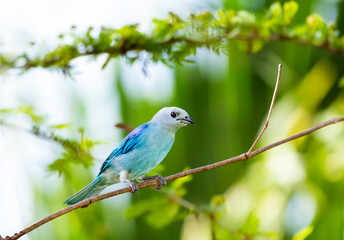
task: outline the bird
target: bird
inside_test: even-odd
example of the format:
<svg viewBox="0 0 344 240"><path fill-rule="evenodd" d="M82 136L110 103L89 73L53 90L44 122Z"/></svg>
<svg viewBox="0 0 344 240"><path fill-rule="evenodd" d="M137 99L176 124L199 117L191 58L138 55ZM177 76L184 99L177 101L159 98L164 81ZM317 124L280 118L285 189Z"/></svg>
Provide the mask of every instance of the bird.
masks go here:
<svg viewBox="0 0 344 240"><path fill-rule="evenodd" d="M170 150L175 140L175 134L181 127L195 123L186 111L177 107L164 107L156 113L150 121L139 126L129 133L110 154L102 164L98 175L91 183L64 201L65 204L72 205L83 200L97 195L108 186L119 182L123 182L129 184L132 194L139 190L135 181L140 182L152 179L158 179L159 185L155 188L159 189L166 184L166 179L160 175L144 176L162 162Z"/></svg>

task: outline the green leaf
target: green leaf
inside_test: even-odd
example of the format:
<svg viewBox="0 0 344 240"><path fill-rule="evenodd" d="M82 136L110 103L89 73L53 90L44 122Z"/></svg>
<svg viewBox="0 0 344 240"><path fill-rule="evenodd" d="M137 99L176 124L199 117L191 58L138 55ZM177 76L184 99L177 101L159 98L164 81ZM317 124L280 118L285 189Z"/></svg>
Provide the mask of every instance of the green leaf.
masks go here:
<svg viewBox="0 0 344 240"><path fill-rule="evenodd" d="M171 223L177 216L179 209L180 208L178 204L169 202L170 203L155 209L148 214L145 219L152 226L156 228L162 228L167 225Z"/></svg>
<svg viewBox="0 0 344 240"><path fill-rule="evenodd" d="M212 231L214 231L216 238L216 240L243 240L243 239L238 233L237 237L235 232L230 230L226 228L222 225L220 225L215 222L212 227Z"/></svg>
<svg viewBox="0 0 344 240"><path fill-rule="evenodd" d="M306 21L309 26L314 29L321 29L327 26L326 25L326 24L321 16L317 14L312 14L307 17L307 21Z"/></svg>
<svg viewBox="0 0 344 240"><path fill-rule="evenodd" d="M226 199L225 199L224 195L214 195L211 200L211 206L215 208L216 207L222 206L225 202Z"/></svg>
<svg viewBox="0 0 344 240"><path fill-rule="evenodd" d="M273 18L280 18L282 15L282 9L281 4L280 2L276 2L272 4L269 9L269 13L271 14Z"/></svg>
<svg viewBox="0 0 344 240"><path fill-rule="evenodd" d="M239 48L244 51L248 53L255 53L262 49L264 45L264 42L262 41L248 41L246 42L240 42L239 44Z"/></svg>
<svg viewBox="0 0 344 240"><path fill-rule="evenodd" d="M179 219L178 213L180 208L178 204L170 201L164 197L160 197L158 198L154 198L142 200L133 204L126 210L125 215L128 219L136 218L143 215L143 214L147 213L145 218L148 223L152 226L156 228L161 228L167 225L173 221Z"/></svg>
<svg viewBox="0 0 344 240"><path fill-rule="evenodd" d="M89 150L92 149L95 143L90 139L88 138L84 138L84 141L83 141L81 146L85 149Z"/></svg>
<svg viewBox="0 0 344 240"><path fill-rule="evenodd" d="M237 16L232 19L232 23L233 22L237 24L242 24L243 27L248 27L254 25L255 21L255 16L254 14L244 10L240 10L239 12L238 10Z"/></svg>
<svg viewBox="0 0 344 240"><path fill-rule="evenodd" d="M249 235L255 235L258 233L258 229L260 225L260 221L258 217L254 213L250 213L246 219L242 227L239 228L239 230L242 234Z"/></svg>
<svg viewBox="0 0 344 240"><path fill-rule="evenodd" d="M292 240L303 240L307 238L313 231L313 226L309 226L299 231L293 236Z"/></svg>
<svg viewBox="0 0 344 240"><path fill-rule="evenodd" d="M126 218L130 219L138 217L151 210L160 208L162 206L167 203L166 198L164 201L164 198L150 198L152 199L147 199L131 204L128 208L125 213Z"/></svg>
<svg viewBox="0 0 344 240"><path fill-rule="evenodd" d="M180 178L177 179L172 182L171 187L171 188L175 190L176 194L179 196L184 196L186 194L186 190L184 186L184 184L192 180L193 178L193 176L191 175L190 175Z"/></svg>
<svg viewBox="0 0 344 240"><path fill-rule="evenodd" d="M32 106L23 105L16 108L14 108L0 109L0 113L7 114L23 114L27 115L31 119L33 123L38 124L44 123L45 117L38 115L35 113Z"/></svg>
<svg viewBox="0 0 344 240"><path fill-rule="evenodd" d="M69 124L59 124L55 125L50 125L50 128L57 129L62 129L69 128L72 126Z"/></svg>
<svg viewBox="0 0 344 240"><path fill-rule="evenodd" d="M344 76L342 76L339 81L338 83L338 87L341 88L343 88L344 86Z"/></svg>
<svg viewBox="0 0 344 240"><path fill-rule="evenodd" d="M179 178L173 181L172 186L172 188L177 189L181 188L185 183L190 182L193 178L193 176L191 175L187 175L187 176ZM186 171L189 169L187 168L182 171Z"/></svg>
<svg viewBox="0 0 344 240"><path fill-rule="evenodd" d="M259 232L258 236L259 234L259 236L263 236L273 240L276 239L281 239L281 236L276 233L272 232Z"/></svg>
<svg viewBox="0 0 344 240"><path fill-rule="evenodd" d="M329 33L328 32L327 26L325 22L321 16L317 14L312 14L307 17L306 21L308 29L307 38L308 41L313 43L316 44L321 44L326 41L327 38Z"/></svg>
<svg viewBox="0 0 344 240"><path fill-rule="evenodd" d="M289 25L291 23L292 19L297 12L299 6L297 2L293 1L288 1L283 4L283 10L284 20L287 25Z"/></svg>
<svg viewBox="0 0 344 240"><path fill-rule="evenodd" d="M66 158L60 158L56 160L48 166L48 170L51 171L57 171L59 176L61 176L64 171L65 173L66 167L67 162L68 164L68 159Z"/></svg>
<svg viewBox="0 0 344 240"><path fill-rule="evenodd" d="M138 25L127 25L119 29L102 27L98 30L89 29L85 32L80 34L74 30L66 34L62 34L58 46L47 52L35 55L24 53L14 56L4 53L0 53L0 72L12 68L19 68L25 70L37 67L50 68L62 70L66 74L70 74L72 60L82 56L98 56L105 53L112 58L125 57L130 64L141 58L143 52L151 62L162 62L167 65L181 64L187 61L187 57L193 54L200 48L206 48L218 54L227 52L219 43L225 43L232 40L237 40L243 43L249 39L253 42L244 47L245 51L252 53L260 50L263 45L265 38L275 41L284 40L301 44L307 44L314 47L324 48L328 51L340 54L344 51L344 37L335 24L328 26L320 16L316 14L310 15L303 24L291 25L299 6L296 1L287 1L283 5L279 2L275 2L266 10L257 13L244 10L235 11L230 9L220 10L216 13L208 12L192 14L185 20L181 19L178 15L171 13L166 19L153 19L155 27L149 33L139 31ZM41 118L33 118L34 122L39 122Z"/></svg>

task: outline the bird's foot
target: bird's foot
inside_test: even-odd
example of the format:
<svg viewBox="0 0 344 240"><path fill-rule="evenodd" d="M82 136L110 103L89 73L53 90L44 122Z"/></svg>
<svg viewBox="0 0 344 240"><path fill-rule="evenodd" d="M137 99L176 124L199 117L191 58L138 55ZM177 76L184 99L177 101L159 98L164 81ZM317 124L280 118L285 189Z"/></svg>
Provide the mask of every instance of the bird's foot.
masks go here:
<svg viewBox="0 0 344 240"><path fill-rule="evenodd" d="M128 174L128 172L126 171L122 171L121 173L120 171L120 175L119 178L120 182L124 182L130 185L131 189L131 194L134 194L137 190L138 192L138 187L136 183L133 182L128 179L127 180Z"/></svg>
<svg viewBox="0 0 344 240"><path fill-rule="evenodd" d="M154 175L152 176L143 177L140 179L144 180L148 180L155 179L159 181L159 185L157 186L156 187L157 190L161 189L161 187L166 185L166 178L163 177L159 175Z"/></svg>
<svg viewBox="0 0 344 240"><path fill-rule="evenodd" d="M131 189L131 192L129 193L134 194L137 190L138 192L138 187L136 183L133 182L128 180L129 181L125 181L130 185Z"/></svg>

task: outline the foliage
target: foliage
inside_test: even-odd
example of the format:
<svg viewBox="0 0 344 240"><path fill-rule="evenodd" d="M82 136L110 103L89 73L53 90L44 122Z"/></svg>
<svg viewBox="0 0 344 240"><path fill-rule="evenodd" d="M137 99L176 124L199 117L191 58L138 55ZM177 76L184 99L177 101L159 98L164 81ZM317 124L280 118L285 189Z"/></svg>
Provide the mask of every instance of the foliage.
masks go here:
<svg viewBox="0 0 344 240"><path fill-rule="evenodd" d="M99 141L94 141L84 136L84 130L79 128L80 136L81 134L80 140L65 138L55 132L71 127L69 124L46 125L46 117L38 115L31 106L20 106L17 108L0 109L0 124L6 126L33 134L40 138L55 142L62 146L64 150L60 157L48 166L49 171L56 171L60 174L68 172L68 166L70 163L81 164L86 168L93 164L93 157L90 151L94 145L103 143ZM31 126L28 128L21 128L19 124L10 124L8 118L21 116L19 115L23 115L27 117L27 121Z"/></svg>
<svg viewBox="0 0 344 240"><path fill-rule="evenodd" d="M157 195L153 195L149 198L145 199L133 204L127 209L126 214L126 218L135 218L144 214L146 214L145 218L148 224L156 228L162 228L169 224L173 221L185 217L188 213L184 211L180 204L181 197L186 194L186 190L183 184L191 180L193 176L189 176L182 178L178 179L172 183L170 188L164 189L161 190L162 196ZM192 212L196 211L196 209L188 207L187 210L188 212Z"/></svg>
<svg viewBox="0 0 344 240"><path fill-rule="evenodd" d="M302 229L293 236L292 240L303 240L307 238L313 231L313 227L311 226L309 226L307 227L303 229Z"/></svg>
<svg viewBox="0 0 344 240"><path fill-rule="evenodd" d="M192 214L196 219L205 218L209 220L213 237L216 239L221 236L225 239L229 239L233 238L238 240L245 239L250 239L256 236L262 236L266 239L278 239L278 235L271 232L267 233L259 230L260 224L260 220L254 213L250 213L247 217L242 226L237 229L232 228L221 221L221 216L226 214L226 210L224 206L226 200L223 195L214 195L209 204L198 206L182 198L187 193L184 184L192 180L192 174L186 177L177 179L171 183L171 187L166 187L159 191L160 195L156 194L152 194L147 198L130 205L125 214L127 218L136 218L144 214L146 222L153 227L158 229L163 228L175 221L186 218L188 215ZM304 233L302 236L306 236Z"/></svg>
<svg viewBox="0 0 344 240"><path fill-rule="evenodd" d="M75 25L71 32L60 35L60 44L54 49L41 55L32 56L27 53L16 56L6 53L0 53L0 70L11 68L26 70L36 67L59 69L69 74L72 66L72 60L82 56L97 56L103 54L108 54L108 58L104 65L105 66L111 58L123 56L131 63L143 58L140 52L146 52L145 58L155 62L161 61L167 65L191 61L188 57L196 54L197 49L206 48L217 53L229 53L228 41L237 40L241 41L241 47L247 52L257 52L270 41L289 41L299 44L318 47L334 53L344 55L344 36L340 34L336 26L326 24L322 17L316 14L309 15L303 24L293 24L293 19L298 9L298 3L294 1L288 1L283 4L276 2L263 12L255 13L244 10L236 11L230 9L213 12L206 12L198 14L192 14L186 19L181 19L178 15L171 13L167 19L153 19L154 28L148 33L139 32L139 25L128 25L118 29L103 27L97 30L90 27L86 33L78 35Z"/></svg>

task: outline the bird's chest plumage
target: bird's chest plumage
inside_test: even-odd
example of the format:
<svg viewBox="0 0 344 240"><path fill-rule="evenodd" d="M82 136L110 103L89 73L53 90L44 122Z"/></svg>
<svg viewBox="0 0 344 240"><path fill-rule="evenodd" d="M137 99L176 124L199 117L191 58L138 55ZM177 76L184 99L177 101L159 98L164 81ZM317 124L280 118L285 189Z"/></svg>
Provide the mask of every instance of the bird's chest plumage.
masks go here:
<svg viewBox="0 0 344 240"><path fill-rule="evenodd" d="M174 140L174 134L158 129L153 128L148 131L143 135L141 140L137 147L131 152L120 158L116 161L120 171L128 171L128 179L134 179L143 176L157 166L165 157L170 150L173 144Z"/></svg>

